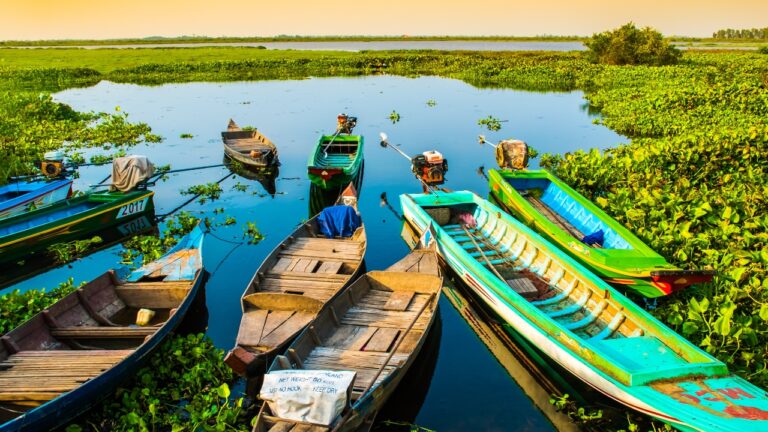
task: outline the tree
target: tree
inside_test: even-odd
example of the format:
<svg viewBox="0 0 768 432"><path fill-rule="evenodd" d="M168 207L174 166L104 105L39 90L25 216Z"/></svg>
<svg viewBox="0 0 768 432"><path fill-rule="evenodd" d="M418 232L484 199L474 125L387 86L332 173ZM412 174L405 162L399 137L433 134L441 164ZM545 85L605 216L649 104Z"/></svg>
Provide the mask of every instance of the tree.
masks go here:
<svg viewBox="0 0 768 432"><path fill-rule="evenodd" d="M586 53L587 58L594 63L600 63L614 65L667 65L677 63L681 56L681 52L664 40L663 35L650 27L639 29L631 22L615 30L594 34L591 39L585 42L588 49Z"/></svg>

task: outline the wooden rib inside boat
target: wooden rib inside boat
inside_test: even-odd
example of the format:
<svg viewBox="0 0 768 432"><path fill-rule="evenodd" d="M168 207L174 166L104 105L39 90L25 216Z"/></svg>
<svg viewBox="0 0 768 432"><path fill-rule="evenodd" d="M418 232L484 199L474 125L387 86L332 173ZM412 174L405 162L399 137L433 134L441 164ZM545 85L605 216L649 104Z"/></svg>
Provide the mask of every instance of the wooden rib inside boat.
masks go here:
<svg viewBox="0 0 768 432"><path fill-rule="evenodd" d="M270 368L270 372L285 369L298 369L328 371L356 371L350 398L351 405L329 426L313 424L275 417L265 402L253 431L302 431L355 430L365 424L369 427L375 416L418 355L435 317L442 286L442 278L436 253L432 250L416 250L386 270L367 273L341 292L339 296L328 303L314 321L290 346L285 356L278 356Z"/></svg>
<svg viewBox="0 0 768 432"><path fill-rule="evenodd" d="M179 247L159 260L121 278L113 271L106 272L0 338L0 421L0 429L8 427L12 430L41 430L51 428L81 413L101 399L140 365L141 360L180 323L202 281L202 259L199 248L202 242L202 232L197 229L195 236L188 236L189 244L182 240ZM62 414L63 406L67 406L66 415Z"/></svg>
<svg viewBox="0 0 768 432"><path fill-rule="evenodd" d="M322 213L303 224L274 249L257 270L242 297L243 312L235 348L228 353L225 362L240 375L255 376L265 373L269 359L282 350L317 314L323 305L332 298L357 275L361 267L367 244L364 226L359 226L349 238L329 238L322 235L319 221ZM353 187L344 192L339 201L356 200Z"/></svg>
<svg viewBox="0 0 768 432"><path fill-rule="evenodd" d="M234 121L230 119L227 130L222 132L225 154L231 158L250 167L261 168L276 165L278 162L277 149L274 143L268 138L255 129L242 130Z"/></svg>

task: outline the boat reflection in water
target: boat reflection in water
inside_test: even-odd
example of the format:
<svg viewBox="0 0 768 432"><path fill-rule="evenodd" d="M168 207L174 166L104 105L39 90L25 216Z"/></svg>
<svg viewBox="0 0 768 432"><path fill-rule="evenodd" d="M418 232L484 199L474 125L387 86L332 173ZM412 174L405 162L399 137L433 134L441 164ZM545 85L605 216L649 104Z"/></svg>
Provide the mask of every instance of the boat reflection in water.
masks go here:
<svg viewBox="0 0 768 432"><path fill-rule="evenodd" d="M181 322L175 331L175 334L182 335L202 333L206 332L208 327L209 313L206 300L206 286L210 274L206 271L203 276L203 281L186 314Z"/></svg>
<svg viewBox="0 0 768 432"><path fill-rule="evenodd" d="M442 334L442 321L439 307L434 323L417 358L396 389L376 417L376 421L371 430L377 432L392 429L392 425L409 425L414 423L425 401L434 373L437 362Z"/></svg>
<svg viewBox="0 0 768 432"><path fill-rule="evenodd" d="M615 419L620 428L626 427L625 410L574 377L558 365L552 363L541 353L493 312L484 307L475 299L473 294L453 272L449 267L443 265L443 270L447 272L443 292L444 296L450 303L508 374L518 385L538 409L552 424L558 431L605 430L606 423ZM564 412L558 411L550 401L552 397L561 397L565 395L579 407L584 407L587 411L599 409L603 411L603 419L578 426ZM402 237L412 249L418 241L418 236L407 222L403 222Z"/></svg>
<svg viewBox="0 0 768 432"><path fill-rule="evenodd" d="M267 194L274 198L276 191L276 179L279 174L279 167L276 165L264 168L251 168L231 159L227 156L224 156L223 163L232 172L244 178L257 181L262 185Z"/></svg>
<svg viewBox="0 0 768 432"><path fill-rule="evenodd" d="M23 261L3 263L0 267L0 288L4 288L20 281L48 271L56 267L64 265L76 260L123 242L136 235L158 233L154 213L143 215L123 222L117 225L89 234L88 239L98 236L103 240L93 245L91 249L87 250L84 255L73 256L71 260L64 262L59 261L53 253L45 251L30 251L29 257Z"/></svg>
<svg viewBox="0 0 768 432"><path fill-rule="evenodd" d="M309 213L309 218L313 217L322 211L326 207L334 205L340 194L345 189L347 185L339 188L333 188L326 190L310 182ZM361 196L364 173L364 162L356 176L354 176L351 183L352 183L359 196Z"/></svg>

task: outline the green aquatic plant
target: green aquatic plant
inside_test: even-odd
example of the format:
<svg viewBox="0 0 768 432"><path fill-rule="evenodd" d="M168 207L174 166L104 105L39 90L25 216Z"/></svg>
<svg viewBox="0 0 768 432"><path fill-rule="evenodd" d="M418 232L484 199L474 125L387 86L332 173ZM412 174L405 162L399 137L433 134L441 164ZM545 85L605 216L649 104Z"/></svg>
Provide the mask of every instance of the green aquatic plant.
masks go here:
<svg viewBox="0 0 768 432"><path fill-rule="evenodd" d="M95 236L89 239L75 240L69 242L57 243L52 245L47 248L49 255L53 256L55 262L60 264L70 262L81 257L95 246L103 242L102 238L98 236Z"/></svg>
<svg viewBox="0 0 768 432"><path fill-rule="evenodd" d="M183 139L190 139L194 138L194 135L190 133L182 133L181 135L180 133L180 138Z"/></svg>
<svg viewBox="0 0 768 432"><path fill-rule="evenodd" d="M62 298L72 292L77 288L72 278L60 284L58 287L48 291L44 289L34 290L30 290L23 292L17 289L0 296L0 336L6 333L16 327Z"/></svg>
<svg viewBox="0 0 768 432"><path fill-rule="evenodd" d="M399 116L401 115L394 110L389 114L388 119L393 123L391 124L395 124L399 122L401 117Z"/></svg>
<svg viewBox="0 0 768 432"><path fill-rule="evenodd" d="M265 238L258 228L255 223L251 222L246 222L244 229L244 238L247 239L249 244L257 244Z"/></svg>
<svg viewBox="0 0 768 432"><path fill-rule="evenodd" d="M200 195L198 201L201 205L209 200L212 201L218 199L223 191L219 183L212 182L202 185L194 185L186 189L181 191L181 195Z"/></svg>
<svg viewBox="0 0 768 432"><path fill-rule="evenodd" d="M437 102L433 99L429 99L426 103L427 106L431 107L435 107L437 104Z"/></svg>
<svg viewBox="0 0 768 432"><path fill-rule="evenodd" d="M500 120L490 115L488 117L478 120L477 123L479 126L483 126L490 131L497 131L501 129L501 120Z"/></svg>
<svg viewBox="0 0 768 432"><path fill-rule="evenodd" d="M678 49L665 40L662 34L649 27L639 29L631 22L613 30L595 34L583 44L589 49L584 53L591 62L612 65L650 65L657 66L674 64L678 62L682 54Z"/></svg>
<svg viewBox="0 0 768 432"><path fill-rule="evenodd" d="M142 265L156 260L178 243L179 239L191 231L200 223L200 219L185 211L183 211L167 221L162 238L154 235L143 235L135 236L123 243L124 249L121 254L122 258L122 263L128 265L133 265L137 264L138 258L141 258L140 264Z"/></svg>

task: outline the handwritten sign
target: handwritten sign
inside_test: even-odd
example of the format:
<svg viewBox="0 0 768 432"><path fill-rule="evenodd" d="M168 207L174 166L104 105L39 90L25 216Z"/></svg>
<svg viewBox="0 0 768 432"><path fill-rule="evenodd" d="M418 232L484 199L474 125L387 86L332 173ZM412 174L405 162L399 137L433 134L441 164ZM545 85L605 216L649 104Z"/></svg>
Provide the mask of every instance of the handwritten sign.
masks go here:
<svg viewBox="0 0 768 432"><path fill-rule="evenodd" d="M342 412L349 402L352 384L355 378L356 372L348 371L296 370L281 370L266 374L259 397L268 403L274 415L281 418L297 421L326 425L330 425Z"/></svg>

